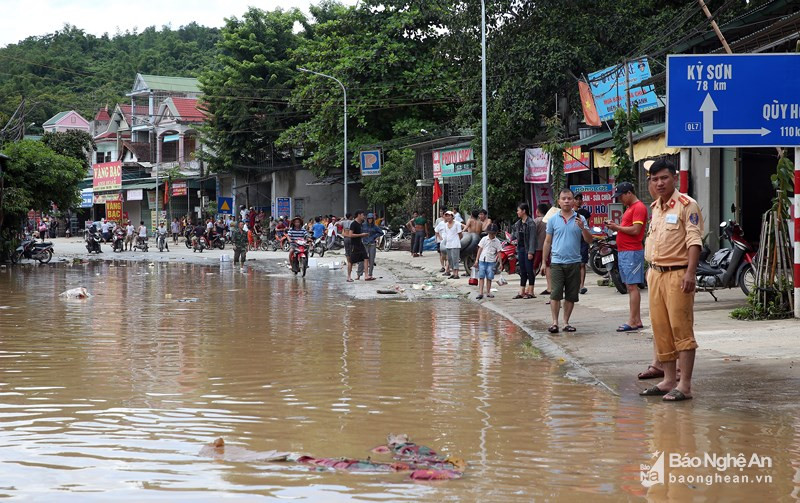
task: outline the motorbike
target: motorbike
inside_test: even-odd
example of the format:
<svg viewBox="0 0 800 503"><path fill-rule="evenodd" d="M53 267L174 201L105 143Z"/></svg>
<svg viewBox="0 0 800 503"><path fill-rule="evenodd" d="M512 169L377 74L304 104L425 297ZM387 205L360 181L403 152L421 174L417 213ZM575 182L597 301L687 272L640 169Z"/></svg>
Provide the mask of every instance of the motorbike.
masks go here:
<svg viewBox="0 0 800 503"><path fill-rule="evenodd" d="M88 253L96 252L97 254L102 253L101 246L102 238L100 234L96 232L95 233L89 232L86 236L85 240Z"/></svg>
<svg viewBox="0 0 800 503"><path fill-rule="evenodd" d="M221 250L223 250L225 246L226 240L224 236L217 233L212 236L212 238L208 246L210 249L215 247Z"/></svg>
<svg viewBox="0 0 800 503"><path fill-rule="evenodd" d="M319 257L323 257L326 250L327 250L326 243L326 239L324 235L314 240L309 252L309 253L312 258L316 253Z"/></svg>
<svg viewBox="0 0 800 503"><path fill-rule="evenodd" d="M194 227L188 224L184 232L185 244L188 250L192 248L192 238L194 235Z"/></svg>
<svg viewBox="0 0 800 503"><path fill-rule="evenodd" d="M509 232L505 232L505 239L502 243L501 249L499 253L499 259L498 264L496 267L496 272L505 272L509 274L516 274L517 258L517 248L516 243Z"/></svg>
<svg viewBox="0 0 800 503"><path fill-rule="evenodd" d="M133 251L140 250L144 252L148 252L148 237L137 236L135 242L133 246Z"/></svg>
<svg viewBox="0 0 800 503"><path fill-rule="evenodd" d="M165 231L165 233L157 232L157 245L159 252L163 252L166 246L167 235Z"/></svg>
<svg viewBox="0 0 800 503"><path fill-rule="evenodd" d="M589 264L592 270L599 276L606 276L608 272L602 261L603 256L608 254L607 248L612 241L614 241L614 236L599 227L593 227L591 231L593 235L593 239L589 249Z"/></svg>
<svg viewBox="0 0 800 503"><path fill-rule="evenodd" d="M600 275L608 274L613 285L620 294L627 294L627 287L622 281L619 269L618 250L616 244L616 240L617 232L608 229L604 230L598 227L593 227L591 230L593 234L605 234L604 238L600 239L597 247L596 254L604 270L601 270ZM594 261L590 255L590 262L594 270Z"/></svg>
<svg viewBox="0 0 800 503"><path fill-rule="evenodd" d="M191 244L193 252L198 252L202 253L204 249L208 247L207 244L207 240L205 236L194 236L192 240L191 239Z"/></svg>
<svg viewBox="0 0 800 503"><path fill-rule="evenodd" d="M115 252L123 252L124 246L125 230L120 227L118 227L114 234L112 245L112 250Z"/></svg>
<svg viewBox="0 0 800 503"><path fill-rule="evenodd" d="M37 260L42 264L47 263L52 259L53 253L53 246L52 242L38 242L34 239L24 239L11 255L11 262L15 264L19 262L22 258L33 260Z"/></svg>
<svg viewBox="0 0 800 503"><path fill-rule="evenodd" d="M296 249L292 251L291 250L289 258L292 269L295 275L302 271L302 276L304 277L308 268L307 245L307 241L304 239L299 239L295 241Z"/></svg>
<svg viewBox="0 0 800 503"><path fill-rule="evenodd" d="M722 248L712 255L709 248L705 245L702 250L696 273L696 291L708 292L716 301L717 297L713 294L713 290L739 287L747 296L753 290L755 283L755 274L756 252L750 243L745 240L742 228L734 219L720 223L720 240L726 240L731 244L731 248Z"/></svg>
<svg viewBox="0 0 800 503"><path fill-rule="evenodd" d="M393 242L392 238L392 234L390 228L385 226L380 226L383 234L377 238L376 242L376 246L377 250L382 251L391 251Z"/></svg>

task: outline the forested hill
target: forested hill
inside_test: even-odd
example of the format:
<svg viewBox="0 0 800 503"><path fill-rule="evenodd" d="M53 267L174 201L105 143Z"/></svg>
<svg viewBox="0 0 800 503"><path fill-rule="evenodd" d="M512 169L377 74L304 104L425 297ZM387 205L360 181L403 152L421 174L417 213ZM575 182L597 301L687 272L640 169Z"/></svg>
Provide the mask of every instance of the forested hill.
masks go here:
<svg viewBox="0 0 800 503"><path fill-rule="evenodd" d="M0 49L0 129L4 125L24 96L26 100L25 123L35 122L39 126L59 111L74 109L90 121L97 107L107 103L110 107L120 100L128 101L124 96L132 87L136 73L192 77L207 69L213 60L219 35L219 29L204 27L193 23L178 29L149 27L140 33L128 32L97 37L68 24L56 33L28 38Z"/></svg>

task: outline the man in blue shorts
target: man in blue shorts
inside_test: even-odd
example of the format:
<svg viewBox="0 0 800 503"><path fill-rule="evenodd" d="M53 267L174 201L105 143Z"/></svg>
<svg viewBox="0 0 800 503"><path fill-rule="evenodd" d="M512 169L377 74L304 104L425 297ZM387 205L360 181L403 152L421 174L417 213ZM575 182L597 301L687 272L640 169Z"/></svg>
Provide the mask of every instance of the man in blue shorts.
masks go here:
<svg viewBox="0 0 800 503"><path fill-rule="evenodd" d="M606 222L607 228L618 232L616 241L618 249L619 269L622 281L626 284L629 297L629 317L628 322L618 327L617 332L623 332L634 331L643 328L640 312L640 302L641 296L638 285L644 283L644 260L643 239L648 215L646 206L635 195L633 183L627 182L622 182L615 188L614 197L619 199L626 207L620 224Z"/></svg>

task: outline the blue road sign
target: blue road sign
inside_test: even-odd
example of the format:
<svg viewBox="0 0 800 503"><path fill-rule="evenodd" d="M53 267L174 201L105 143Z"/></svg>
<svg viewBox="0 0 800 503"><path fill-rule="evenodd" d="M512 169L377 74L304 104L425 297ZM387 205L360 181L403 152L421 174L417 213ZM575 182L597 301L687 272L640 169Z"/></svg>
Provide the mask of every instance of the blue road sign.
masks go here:
<svg viewBox="0 0 800 503"><path fill-rule="evenodd" d="M381 165L381 150L371 150L369 151L360 151L361 175L364 176L380 175Z"/></svg>
<svg viewBox="0 0 800 503"><path fill-rule="evenodd" d="M669 55L667 62L667 82L666 145L670 147L727 147L800 146L800 54L742 54L738 55Z"/></svg>
<svg viewBox="0 0 800 503"><path fill-rule="evenodd" d="M596 107L600 120L605 121L613 119L616 109L620 107L627 110L626 82L625 69L621 64L588 74L588 79L595 102ZM631 102L640 112L658 107L659 101L652 85L648 86L641 86L641 82L652 77L647 57L636 60L628 61L628 77L627 81L630 85Z"/></svg>
<svg viewBox="0 0 800 503"><path fill-rule="evenodd" d="M233 197L217 197L217 213L224 215L233 215Z"/></svg>

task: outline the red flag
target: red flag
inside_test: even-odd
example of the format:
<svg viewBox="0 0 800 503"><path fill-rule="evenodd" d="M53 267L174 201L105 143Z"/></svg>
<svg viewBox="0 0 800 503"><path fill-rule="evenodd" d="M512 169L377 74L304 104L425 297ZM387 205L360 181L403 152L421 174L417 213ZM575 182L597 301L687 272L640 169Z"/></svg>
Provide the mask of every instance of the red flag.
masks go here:
<svg viewBox="0 0 800 503"><path fill-rule="evenodd" d="M582 81L578 81L580 97L584 115L584 122L588 125L598 127L602 125L595 104L593 95L588 83Z"/></svg>
<svg viewBox="0 0 800 503"><path fill-rule="evenodd" d="M169 196L169 190L168 181L165 181L164 186L164 204L165 206L168 202Z"/></svg>
<svg viewBox="0 0 800 503"><path fill-rule="evenodd" d="M442 192L441 187L437 178L434 179L434 184L432 202L433 203L435 204L441 197L442 196Z"/></svg>

